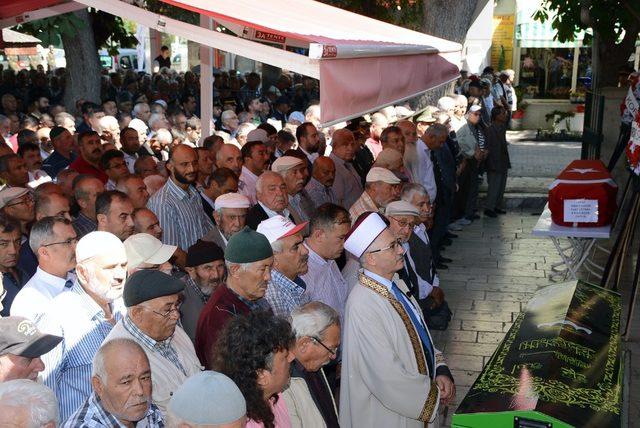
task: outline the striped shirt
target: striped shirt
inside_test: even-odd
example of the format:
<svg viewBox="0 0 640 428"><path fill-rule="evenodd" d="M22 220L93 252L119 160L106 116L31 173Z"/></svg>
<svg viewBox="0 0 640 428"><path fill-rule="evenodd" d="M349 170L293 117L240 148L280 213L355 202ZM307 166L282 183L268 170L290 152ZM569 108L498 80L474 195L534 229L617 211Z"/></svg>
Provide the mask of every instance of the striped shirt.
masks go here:
<svg viewBox="0 0 640 428"><path fill-rule="evenodd" d="M344 313L348 292L348 286L337 265L335 260L326 260L314 251L305 243L309 252L308 267L308 272L301 277L307 285L306 294L310 301L320 301L330 306L337 311L340 315L341 320L344 320Z"/></svg>
<svg viewBox="0 0 640 428"><path fill-rule="evenodd" d="M37 323L39 330L64 337L59 345L42 357L45 367L42 373L45 385L52 389L58 399L61 420L66 420L92 393L91 381L92 361L97 351L113 326L105 317L103 310L84 290L76 280L70 291L59 294L52 300L48 310ZM111 303L114 321L118 321L125 310L121 298Z"/></svg>
<svg viewBox="0 0 640 428"><path fill-rule="evenodd" d="M166 244L176 245L185 250L210 231L214 226L212 221L205 214L200 195L193 186L189 186L187 192L175 184L170 178L164 186L153 195L146 206L157 215L160 225L164 229L162 241Z"/></svg>
<svg viewBox="0 0 640 428"><path fill-rule="evenodd" d="M333 190L332 187L327 187L322 184L314 178L312 177L306 186L305 189L313 202L316 208L325 203L337 203L337 199Z"/></svg>
<svg viewBox="0 0 640 428"><path fill-rule="evenodd" d="M60 428L100 428L104 427L113 428L127 428L118 419L104 409L99 398L93 392L84 403ZM160 411L155 404L150 404L149 408L143 418L135 423L136 428L163 428L165 425Z"/></svg>
<svg viewBox="0 0 640 428"><path fill-rule="evenodd" d="M271 280L268 286L265 298L273 311L274 315L286 318L290 315L291 311L300 306L310 301L309 296L305 295L306 285L302 279L298 277L293 281L275 269L271 269Z"/></svg>
<svg viewBox="0 0 640 428"><path fill-rule="evenodd" d="M166 359L186 376L187 373L179 358L176 349L171 345L172 337L160 342L153 339L140 330L127 315L123 320L123 326L126 331L134 337L136 342L153 352L156 352Z"/></svg>
<svg viewBox="0 0 640 428"><path fill-rule="evenodd" d="M91 219L81 212L80 212L77 217L72 223L75 230L79 239L91 232L96 231L97 229L97 223Z"/></svg>

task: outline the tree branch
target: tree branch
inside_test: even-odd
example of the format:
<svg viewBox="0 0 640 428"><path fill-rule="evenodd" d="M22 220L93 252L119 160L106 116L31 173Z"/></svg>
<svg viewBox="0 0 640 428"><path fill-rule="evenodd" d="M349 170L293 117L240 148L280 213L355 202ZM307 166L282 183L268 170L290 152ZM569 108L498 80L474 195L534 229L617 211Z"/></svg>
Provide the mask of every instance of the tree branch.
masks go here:
<svg viewBox="0 0 640 428"><path fill-rule="evenodd" d="M624 1L623 4L623 6L626 10L628 12L633 16L638 23L640 23L640 13L633 7L627 2L629 1Z"/></svg>

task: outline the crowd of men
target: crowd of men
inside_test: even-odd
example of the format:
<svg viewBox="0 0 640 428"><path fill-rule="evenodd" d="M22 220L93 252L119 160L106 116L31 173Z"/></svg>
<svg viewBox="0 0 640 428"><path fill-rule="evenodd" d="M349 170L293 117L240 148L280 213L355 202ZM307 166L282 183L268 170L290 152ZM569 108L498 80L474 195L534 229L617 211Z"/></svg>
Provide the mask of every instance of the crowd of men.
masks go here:
<svg viewBox="0 0 640 428"><path fill-rule="evenodd" d="M216 133L200 136L194 74L177 75L165 69L153 77L114 73L104 78L103 103L78 102L78 112L65 112L48 77L37 71L3 74L0 158L0 267L0 425L88 427L100 426L349 427L415 427L436 423L440 409L456 396L453 377L430 335L429 328L446 328L432 321L448 307L438 272L454 261L444 255L458 232L478 218L478 186L486 171L489 189L484 215L491 218L503 213L502 201L509 163L506 134L512 99L473 79L466 95L452 95L419 112L396 106L328 129L321 129L316 82L307 78L298 84L284 73L262 98L258 74L222 76L217 87ZM497 75L491 84L511 88L509 71Z"/></svg>

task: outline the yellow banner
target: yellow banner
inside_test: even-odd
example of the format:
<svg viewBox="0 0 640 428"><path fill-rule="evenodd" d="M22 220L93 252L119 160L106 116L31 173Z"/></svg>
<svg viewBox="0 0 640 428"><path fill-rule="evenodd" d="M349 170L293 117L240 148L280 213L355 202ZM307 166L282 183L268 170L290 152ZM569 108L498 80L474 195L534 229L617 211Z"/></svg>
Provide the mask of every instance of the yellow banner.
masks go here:
<svg viewBox="0 0 640 428"><path fill-rule="evenodd" d="M491 55L491 64L497 72L499 69L509 69L513 68L512 60L514 40L514 35L515 15L495 15L493 18L493 29ZM503 56L504 62L502 65L501 61L501 56Z"/></svg>

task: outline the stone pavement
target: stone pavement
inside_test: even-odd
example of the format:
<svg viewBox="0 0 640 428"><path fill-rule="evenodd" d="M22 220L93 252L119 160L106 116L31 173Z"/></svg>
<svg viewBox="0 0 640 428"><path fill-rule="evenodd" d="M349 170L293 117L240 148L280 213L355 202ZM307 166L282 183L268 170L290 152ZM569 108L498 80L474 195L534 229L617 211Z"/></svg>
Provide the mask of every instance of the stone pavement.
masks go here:
<svg viewBox="0 0 640 428"><path fill-rule="evenodd" d="M548 284L547 272L551 264L560 260L550 240L531 237L531 230L538 218L529 211L516 211L497 218L481 218L465 228L442 255L454 260L446 271L440 271L441 285L454 315L447 331L432 331L436 347L442 350L455 379L457 387L457 398L455 403L449 406L446 419L441 417L441 427L450 427L451 416L523 307L535 291Z"/></svg>

